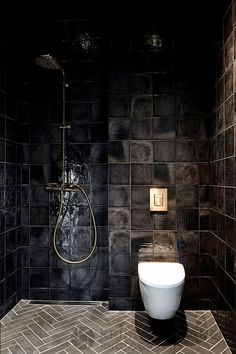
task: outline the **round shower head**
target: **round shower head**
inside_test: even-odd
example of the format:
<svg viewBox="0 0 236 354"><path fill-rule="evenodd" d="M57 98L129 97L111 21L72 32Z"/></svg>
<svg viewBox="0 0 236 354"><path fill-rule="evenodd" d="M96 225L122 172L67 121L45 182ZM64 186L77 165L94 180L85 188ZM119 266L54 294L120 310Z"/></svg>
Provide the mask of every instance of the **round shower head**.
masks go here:
<svg viewBox="0 0 236 354"><path fill-rule="evenodd" d="M36 63L41 67L45 69L54 70L63 70L60 64L54 57L49 54L41 54L43 55L39 55L36 59Z"/></svg>

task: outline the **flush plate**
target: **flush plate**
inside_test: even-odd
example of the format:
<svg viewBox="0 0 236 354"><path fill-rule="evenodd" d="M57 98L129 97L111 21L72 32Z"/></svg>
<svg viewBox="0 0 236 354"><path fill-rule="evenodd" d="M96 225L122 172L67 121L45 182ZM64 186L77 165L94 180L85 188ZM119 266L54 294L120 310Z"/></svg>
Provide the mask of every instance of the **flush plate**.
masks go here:
<svg viewBox="0 0 236 354"><path fill-rule="evenodd" d="M150 211L166 211L168 210L167 199L167 194L168 196L167 189L165 188L151 188L150 191Z"/></svg>

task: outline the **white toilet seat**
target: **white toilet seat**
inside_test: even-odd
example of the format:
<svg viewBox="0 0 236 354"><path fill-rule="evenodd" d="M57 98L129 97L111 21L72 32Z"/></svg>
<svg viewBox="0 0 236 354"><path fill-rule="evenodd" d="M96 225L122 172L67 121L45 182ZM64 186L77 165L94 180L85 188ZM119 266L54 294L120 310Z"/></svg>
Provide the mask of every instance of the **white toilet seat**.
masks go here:
<svg viewBox="0 0 236 354"><path fill-rule="evenodd" d="M138 275L140 280L144 283L150 286L158 288L171 288L179 286L184 283L185 277L185 271L183 265L179 263L169 262L140 262L138 265Z"/></svg>

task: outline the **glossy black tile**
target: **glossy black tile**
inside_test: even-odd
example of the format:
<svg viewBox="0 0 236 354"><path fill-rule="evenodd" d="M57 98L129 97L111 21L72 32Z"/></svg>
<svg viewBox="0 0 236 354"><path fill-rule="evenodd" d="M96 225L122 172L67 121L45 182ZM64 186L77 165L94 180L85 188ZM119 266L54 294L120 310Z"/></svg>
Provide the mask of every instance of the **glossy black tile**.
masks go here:
<svg viewBox="0 0 236 354"><path fill-rule="evenodd" d="M173 95L161 94L154 97L154 116L174 116L175 112L175 98Z"/></svg>
<svg viewBox="0 0 236 354"><path fill-rule="evenodd" d="M199 228L199 213L198 209L192 209L182 208L178 213L178 225L180 230L198 230Z"/></svg>
<svg viewBox="0 0 236 354"><path fill-rule="evenodd" d="M133 93L134 94L148 94L152 93L152 78L151 74L147 74L139 73L135 74L131 73L129 77L129 91Z"/></svg>
<svg viewBox="0 0 236 354"><path fill-rule="evenodd" d="M72 122L71 129L69 132L69 141L72 143L88 143L90 140L90 133L91 135L90 129L90 125L88 124L83 124L75 120Z"/></svg>
<svg viewBox="0 0 236 354"><path fill-rule="evenodd" d="M109 279L109 285L111 289L109 295L109 296L114 297L125 297L129 298L130 296L130 277L128 276L110 276Z"/></svg>
<svg viewBox="0 0 236 354"><path fill-rule="evenodd" d="M36 143L48 143L49 141L49 132L48 125L39 124L37 125L35 124L30 126L30 142L35 144ZM59 130L58 126L57 129Z"/></svg>
<svg viewBox="0 0 236 354"><path fill-rule="evenodd" d="M70 274L71 288L78 289L89 289L90 285L90 270L88 269L72 269ZM65 277L64 275L63 278Z"/></svg>
<svg viewBox="0 0 236 354"><path fill-rule="evenodd" d="M12 273L16 272L17 268L17 255L16 251L14 251L12 252L8 254L7 253L6 260L6 277L10 276Z"/></svg>
<svg viewBox="0 0 236 354"><path fill-rule="evenodd" d="M130 133L130 119L128 118L116 119L118 118L110 118L109 121L109 139L114 140L118 140L129 139Z"/></svg>
<svg viewBox="0 0 236 354"><path fill-rule="evenodd" d="M116 162L128 162L129 160L129 148L130 150L129 142L127 141L111 141L113 142L109 142L108 149L109 158L109 162L113 163Z"/></svg>
<svg viewBox="0 0 236 354"><path fill-rule="evenodd" d="M49 223L49 208L46 206L35 206L30 208L30 224L33 225L48 225Z"/></svg>
<svg viewBox="0 0 236 354"><path fill-rule="evenodd" d="M30 190L30 199L31 205L33 205L44 204L44 205L48 204L49 200L49 194L45 187L43 186L32 186Z"/></svg>
<svg viewBox="0 0 236 354"><path fill-rule="evenodd" d="M93 143L91 147L91 162L94 163L107 163L108 161L108 145L105 143Z"/></svg>
<svg viewBox="0 0 236 354"><path fill-rule="evenodd" d="M88 163L90 160L90 145L85 143L81 144L79 143L75 143L77 144L69 144L69 146L67 146L67 152L70 164L79 164ZM55 147L55 149L59 149L57 153L57 151L55 151L55 158L57 159L61 156L57 154L60 150L60 149L59 145L54 145Z"/></svg>
<svg viewBox="0 0 236 354"><path fill-rule="evenodd" d="M107 183L107 173L108 169L107 165L103 164L105 165L92 165L91 168L91 181L93 185L106 185Z"/></svg>
<svg viewBox="0 0 236 354"><path fill-rule="evenodd" d="M6 233L6 252L8 253L14 251L17 247L17 236L15 228L14 230L12 230Z"/></svg>
<svg viewBox="0 0 236 354"><path fill-rule="evenodd" d="M70 272L68 269L60 268L50 268L49 273L49 283L50 287L54 288L58 288L63 287L61 288L66 288L70 286Z"/></svg>
<svg viewBox="0 0 236 354"><path fill-rule="evenodd" d="M107 205L108 203L108 187L105 185L94 185L96 186L92 186L92 203L95 205Z"/></svg>
<svg viewBox="0 0 236 354"><path fill-rule="evenodd" d="M108 107L109 116L114 117L128 117L130 114L130 104L129 99L123 96L124 97L115 97L109 100L109 109Z"/></svg>
<svg viewBox="0 0 236 354"><path fill-rule="evenodd" d="M46 185L49 179L49 176L48 165L31 165L30 168L30 180L32 185ZM28 183L28 179L26 175L25 174L25 179L26 183ZM25 170L26 174L27 174L27 169Z"/></svg>

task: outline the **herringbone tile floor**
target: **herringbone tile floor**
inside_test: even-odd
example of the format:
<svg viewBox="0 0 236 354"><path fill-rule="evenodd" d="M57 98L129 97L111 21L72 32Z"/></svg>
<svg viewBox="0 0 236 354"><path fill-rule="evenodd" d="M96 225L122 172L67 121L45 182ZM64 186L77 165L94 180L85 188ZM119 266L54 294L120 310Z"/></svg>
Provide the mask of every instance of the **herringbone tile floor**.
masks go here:
<svg viewBox="0 0 236 354"><path fill-rule="evenodd" d="M158 321L150 320L145 312L121 311L109 311L105 306L93 305L62 305L30 304L29 301L22 300L2 319L1 332L1 354L32 354L36 353L53 354L74 354L78 353L91 354L135 354L139 353L146 354L162 353L167 354L181 353L188 354L204 353L226 354L231 353L210 311L192 311L178 312L177 316L171 321Z"/></svg>

